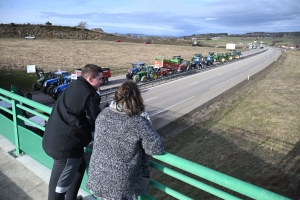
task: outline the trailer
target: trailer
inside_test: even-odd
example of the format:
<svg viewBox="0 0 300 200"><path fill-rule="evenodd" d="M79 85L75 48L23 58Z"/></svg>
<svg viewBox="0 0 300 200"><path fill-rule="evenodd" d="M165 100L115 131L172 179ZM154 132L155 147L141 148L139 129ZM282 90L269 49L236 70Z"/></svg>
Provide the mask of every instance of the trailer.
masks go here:
<svg viewBox="0 0 300 200"><path fill-rule="evenodd" d="M154 58L154 66L157 68L166 68L174 73L178 72L182 72L182 71L186 70L187 66L189 65L189 61L188 61L181 59L181 56L174 56L173 59L165 59L164 57L160 56Z"/></svg>

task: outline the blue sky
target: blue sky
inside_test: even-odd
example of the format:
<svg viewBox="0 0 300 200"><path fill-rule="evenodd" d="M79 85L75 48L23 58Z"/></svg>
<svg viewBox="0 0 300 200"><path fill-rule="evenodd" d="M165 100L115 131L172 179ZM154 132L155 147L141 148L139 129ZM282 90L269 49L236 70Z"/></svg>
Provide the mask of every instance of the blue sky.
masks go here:
<svg viewBox="0 0 300 200"><path fill-rule="evenodd" d="M95 28L102 28L105 32L112 33L132 33L152 35L158 35L181 36L206 33L218 33L241 34L249 32L291 32L300 31L300 4L299 0L240 0L233 1L219 0L59 0L37 0L0 0L0 23L17 23L44 24L48 21L54 25L73 26L77 25L82 21L86 21L88 29Z"/></svg>

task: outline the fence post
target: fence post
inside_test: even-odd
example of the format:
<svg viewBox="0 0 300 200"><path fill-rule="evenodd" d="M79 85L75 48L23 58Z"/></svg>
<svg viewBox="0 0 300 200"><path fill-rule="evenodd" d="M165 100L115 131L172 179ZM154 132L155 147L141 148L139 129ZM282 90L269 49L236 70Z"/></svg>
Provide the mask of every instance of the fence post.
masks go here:
<svg viewBox="0 0 300 200"><path fill-rule="evenodd" d="M13 119L14 135L15 140L15 144L16 150L15 149L16 154L20 155L21 153L21 151L19 147L19 141L18 126L18 121L17 116L18 112L16 111L20 110L16 108L16 100L12 99L12 103Z"/></svg>

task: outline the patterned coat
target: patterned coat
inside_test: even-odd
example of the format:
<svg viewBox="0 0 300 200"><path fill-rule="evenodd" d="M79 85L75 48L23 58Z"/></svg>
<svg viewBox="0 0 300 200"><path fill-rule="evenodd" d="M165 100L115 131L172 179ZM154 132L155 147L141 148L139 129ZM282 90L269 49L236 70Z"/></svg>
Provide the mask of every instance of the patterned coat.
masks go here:
<svg viewBox="0 0 300 200"><path fill-rule="evenodd" d="M130 117L126 113L117 111L116 109L110 107L104 109L99 115L96 121L96 123L93 150L88 171L88 179L86 187L91 190L95 196L110 199L129 199L137 199L138 196L148 192L149 188L147 180L149 181L149 168L148 155L157 155L162 154L164 148L164 144L163 140L153 128L151 122L142 116L134 116Z"/></svg>

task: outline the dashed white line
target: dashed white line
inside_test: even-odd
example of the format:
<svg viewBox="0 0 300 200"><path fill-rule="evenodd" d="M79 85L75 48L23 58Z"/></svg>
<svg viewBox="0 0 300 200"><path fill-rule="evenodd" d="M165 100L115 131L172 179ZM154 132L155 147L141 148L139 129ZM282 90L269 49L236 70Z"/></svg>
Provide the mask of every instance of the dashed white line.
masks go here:
<svg viewBox="0 0 300 200"><path fill-rule="evenodd" d="M144 101L146 102L154 99L158 97L154 97L152 98Z"/></svg>
<svg viewBox="0 0 300 200"><path fill-rule="evenodd" d="M200 82L194 82L196 83L192 83L191 85L194 85Z"/></svg>
<svg viewBox="0 0 300 200"><path fill-rule="evenodd" d="M218 76L223 74L224 73L220 73L219 75L218 73Z"/></svg>
<svg viewBox="0 0 300 200"><path fill-rule="evenodd" d="M180 102L169 107L165 109L155 113L149 116L152 117L156 115L169 109L173 107L186 101L192 98L194 98L194 96L190 97Z"/></svg>
<svg viewBox="0 0 300 200"><path fill-rule="evenodd" d="M228 80L217 85L209 89L212 89L227 82L241 75L241 74L238 75Z"/></svg>

